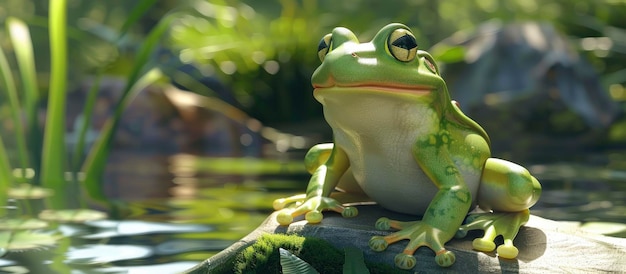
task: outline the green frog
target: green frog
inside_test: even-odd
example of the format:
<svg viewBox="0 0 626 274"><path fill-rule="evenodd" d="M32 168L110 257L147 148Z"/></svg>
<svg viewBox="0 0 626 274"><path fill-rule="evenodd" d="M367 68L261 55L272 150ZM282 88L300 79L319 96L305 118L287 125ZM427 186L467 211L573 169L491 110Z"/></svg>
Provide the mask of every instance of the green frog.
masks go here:
<svg viewBox="0 0 626 274"><path fill-rule="evenodd" d="M473 241L473 248L489 253L495 249L494 238L501 234L505 242L497 248L498 257L513 259L519 251L512 243L519 229L529 218L529 207L535 204L541 193L540 183L522 166L503 160L490 157L490 142L487 133L475 122L462 113L457 103L451 100L436 63L429 53L418 48L416 37L405 25L394 23L383 27L370 42L361 43L349 29L338 27L322 38L318 48L318 55L322 63L311 76L315 99L323 105L324 116L333 131L334 143L316 145L305 155L305 165L312 175L305 194L274 200L274 208L279 211L277 221L282 225L289 225L295 217L304 215L309 224L322 222L322 211L331 210L348 217L357 216L357 208L345 206L329 196L336 189L361 192L386 209L423 217L415 221L405 222L381 218L374 224L377 229L386 230L392 228L398 230L386 236L373 236L369 242L370 249L381 252L390 244L403 240L409 241L402 253L395 256L396 267L411 270L417 263L413 254L419 247L426 246L435 252L435 261L444 268L455 262L455 255L443 245L455 236L462 237L470 230L483 229L486 235ZM478 205L484 212L468 215Z"/></svg>

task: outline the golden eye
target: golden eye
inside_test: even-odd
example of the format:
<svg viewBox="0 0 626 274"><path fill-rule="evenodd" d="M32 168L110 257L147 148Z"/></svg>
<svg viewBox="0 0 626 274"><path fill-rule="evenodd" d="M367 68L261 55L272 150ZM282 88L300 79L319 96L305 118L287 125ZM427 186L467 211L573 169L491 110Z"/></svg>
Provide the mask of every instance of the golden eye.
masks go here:
<svg viewBox="0 0 626 274"><path fill-rule="evenodd" d="M330 49L331 43L331 38L332 38L331 34L326 34L321 40L318 46L318 56L320 60L320 61L324 61L324 59L326 55Z"/></svg>
<svg viewBox="0 0 626 274"><path fill-rule="evenodd" d="M398 60L404 62L408 62L414 60L417 50L417 44L416 39L413 34L409 31L405 29L396 29L390 34L388 41L388 46L389 50L394 57Z"/></svg>

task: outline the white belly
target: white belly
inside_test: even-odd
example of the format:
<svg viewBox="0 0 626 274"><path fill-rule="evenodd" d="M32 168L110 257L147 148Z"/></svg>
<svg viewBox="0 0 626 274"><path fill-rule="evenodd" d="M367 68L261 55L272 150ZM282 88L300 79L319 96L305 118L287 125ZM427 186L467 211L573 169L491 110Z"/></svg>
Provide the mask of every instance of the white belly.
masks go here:
<svg viewBox="0 0 626 274"><path fill-rule="evenodd" d="M416 98L406 95L369 94L363 97L353 93L334 93L315 96L324 106L325 118L333 130L335 143L347 153L352 173L359 185L367 195L382 206L393 211L419 215L423 214L438 190L418 165L412 153L413 146L419 137L438 130L438 120L433 110L425 106ZM472 191L476 189L480 175L470 171L461 171Z"/></svg>

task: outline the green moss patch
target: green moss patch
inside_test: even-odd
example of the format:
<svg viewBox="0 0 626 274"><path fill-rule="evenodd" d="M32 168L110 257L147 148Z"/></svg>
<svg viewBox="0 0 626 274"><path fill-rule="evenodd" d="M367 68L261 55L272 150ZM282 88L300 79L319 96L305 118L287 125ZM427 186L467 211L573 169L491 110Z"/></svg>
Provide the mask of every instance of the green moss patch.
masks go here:
<svg viewBox="0 0 626 274"><path fill-rule="evenodd" d="M233 268L223 272L226 273L281 273L279 248L285 249L308 263L320 273L343 273L344 259L345 255L343 251L337 249L330 244L322 239L292 235L276 234L265 234L258 239L254 244L246 248L236 255L232 264ZM384 264L377 264L366 262L367 267L371 273L409 273Z"/></svg>

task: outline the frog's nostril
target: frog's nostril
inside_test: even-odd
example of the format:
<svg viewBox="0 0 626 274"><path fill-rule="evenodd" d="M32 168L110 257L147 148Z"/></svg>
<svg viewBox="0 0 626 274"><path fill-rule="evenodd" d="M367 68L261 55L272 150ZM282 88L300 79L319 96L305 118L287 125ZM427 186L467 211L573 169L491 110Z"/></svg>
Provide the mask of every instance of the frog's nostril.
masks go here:
<svg viewBox="0 0 626 274"><path fill-rule="evenodd" d="M359 56L357 54L353 52L352 54L351 52L351 56L356 58Z"/></svg>

